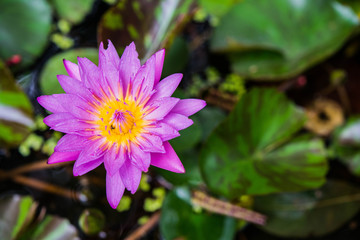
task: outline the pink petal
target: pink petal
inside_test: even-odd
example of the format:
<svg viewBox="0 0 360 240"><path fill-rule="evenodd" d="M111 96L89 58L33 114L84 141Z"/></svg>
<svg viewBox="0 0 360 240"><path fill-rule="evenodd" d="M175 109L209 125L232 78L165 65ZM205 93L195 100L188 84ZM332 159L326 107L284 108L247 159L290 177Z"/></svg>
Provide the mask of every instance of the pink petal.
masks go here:
<svg viewBox="0 0 360 240"><path fill-rule="evenodd" d="M101 138L99 139L93 140L86 145L84 149L81 153L78 159L75 164L76 165L81 165L92 160L98 159L98 158L102 157L105 153L105 146L106 140L105 138Z"/></svg>
<svg viewBox="0 0 360 240"><path fill-rule="evenodd" d="M106 64L110 64L110 63L116 67L118 67L120 62L120 59L115 47L114 46L110 40L108 40L108 46L106 50L104 49L102 41L100 44L99 51L99 55L102 54L104 54L107 60ZM101 65L100 61L99 64L100 65Z"/></svg>
<svg viewBox="0 0 360 240"><path fill-rule="evenodd" d="M104 157L104 162L105 168L108 173L108 174L113 175L117 172L118 172L121 167L124 163L125 160L127 159L125 151L123 147L120 147L119 152L117 152L118 150L116 146L112 146L105 152Z"/></svg>
<svg viewBox="0 0 360 240"><path fill-rule="evenodd" d="M78 151L82 151L87 144L88 146L89 140L85 137L84 137L77 135L70 134L66 134L58 141L57 145L54 150L57 151L61 152Z"/></svg>
<svg viewBox="0 0 360 240"><path fill-rule="evenodd" d="M166 153L152 153L151 156L151 165L170 171L178 173L185 173L185 170L180 160L175 152L171 146L168 142L164 142L164 145Z"/></svg>
<svg viewBox="0 0 360 240"><path fill-rule="evenodd" d="M73 161L77 159L80 153L80 151L72 152L59 152L55 151L49 158L47 162L48 164L61 163L59 162Z"/></svg>
<svg viewBox="0 0 360 240"><path fill-rule="evenodd" d="M150 165L150 153L146 152L143 152L140 147L133 143L131 143L130 146L130 152L128 152L131 163L136 166L141 170L145 172L147 172Z"/></svg>
<svg viewBox="0 0 360 240"><path fill-rule="evenodd" d="M159 136L152 134L142 134L141 136L136 139L139 141L141 150L145 152L157 152L164 153L165 151L164 147L163 146L163 142Z"/></svg>
<svg viewBox="0 0 360 240"><path fill-rule="evenodd" d="M149 93L153 90L155 75L155 56L152 56L152 57L148 59L144 65L140 67L132 83L133 88L132 95L138 98L141 94L143 97L147 97Z"/></svg>
<svg viewBox="0 0 360 240"><path fill-rule="evenodd" d="M82 58L78 57L78 62L80 71L80 75L86 87L91 89L91 91L100 97L103 96L104 91L103 91L102 87L104 86L105 87L101 73L100 69L93 63L88 59L86 58Z"/></svg>
<svg viewBox="0 0 360 240"><path fill-rule="evenodd" d="M150 133L155 134L160 137L162 141L166 141L174 138L180 136L179 132L177 131L169 125L165 123L161 122L157 124L156 127L149 127L144 129L150 132Z"/></svg>
<svg viewBox="0 0 360 240"><path fill-rule="evenodd" d="M118 172L112 175L111 176L108 172L106 175L106 191L107 199L110 205L113 209L116 209L123 195L125 188L125 187L120 176L120 173Z"/></svg>
<svg viewBox="0 0 360 240"><path fill-rule="evenodd" d="M90 125L81 121L82 120L75 119L72 119L68 120L63 121L63 122L56 125L51 126L51 129L61 132L71 134L77 134L83 136L87 136L92 135L91 129L92 125ZM87 133L85 132L90 131ZM55 114L51 115L52 116Z"/></svg>
<svg viewBox="0 0 360 240"><path fill-rule="evenodd" d="M66 93L71 94L78 95L86 99L87 100L93 100L91 92L83 85L83 83L75 79L65 75L57 75L58 80L62 88L63 88Z"/></svg>
<svg viewBox="0 0 360 240"><path fill-rule="evenodd" d="M159 99L165 97L170 97L174 92L178 86L183 76L182 74L178 73L177 74L173 74L160 81L156 86L155 89L156 91L154 95L152 96L150 101L154 99Z"/></svg>
<svg viewBox="0 0 360 240"><path fill-rule="evenodd" d="M81 79L78 65L69 61L64 59L63 62L66 70L70 77L71 77L77 80L81 81Z"/></svg>
<svg viewBox="0 0 360 240"><path fill-rule="evenodd" d="M74 116L80 119L93 120L97 119L96 115L90 112L92 108L85 100L81 98L76 95L70 94L56 94L55 97L65 110L70 113Z"/></svg>
<svg viewBox="0 0 360 240"><path fill-rule="evenodd" d="M155 79L154 84L156 85L159 81L161 77L163 66L165 54L165 49L162 49L155 53L156 62Z"/></svg>
<svg viewBox="0 0 360 240"><path fill-rule="evenodd" d="M170 113L161 121L169 125L178 131L186 128L192 125L193 123L193 121L187 117L183 115L175 113Z"/></svg>
<svg viewBox="0 0 360 240"><path fill-rule="evenodd" d="M37 99L40 105L49 111L55 113L62 112L66 112L66 111L58 101L55 97L54 95L46 95L42 96L39 96Z"/></svg>
<svg viewBox="0 0 360 240"><path fill-rule="evenodd" d="M135 193L138 188L138 187L140 183L142 171L135 166L129 161L126 161L123 165L120 170L120 175L123 182L127 190L128 190L133 194Z"/></svg>
<svg viewBox="0 0 360 240"><path fill-rule="evenodd" d="M120 60L118 55L115 49L110 40L109 41L109 46L107 50L104 50L102 42L100 45L99 56L99 68L101 69L103 80L104 78L104 83L102 84L107 84L110 88L110 89L107 87L103 87L103 89L108 96L111 96L109 90L111 89L113 97L114 96L118 96L122 88L122 83L120 78L119 67L119 62Z"/></svg>
<svg viewBox="0 0 360 240"><path fill-rule="evenodd" d="M63 125L64 123L65 122L69 120L73 120L77 119L69 113L65 112L61 112L63 113L55 113L48 116L44 118L43 122L47 125L51 127L54 127L58 125Z"/></svg>
<svg viewBox="0 0 360 240"><path fill-rule="evenodd" d="M196 99L181 99L172 110L171 112L174 113L178 113L186 116L190 116L194 114L206 106L206 102L204 100Z"/></svg>
<svg viewBox="0 0 360 240"><path fill-rule="evenodd" d="M150 105L151 108L155 108L155 110L154 110L144 117L144 119L149 120L160 120L164 118L174 107L179 101L179 99L178 98L166 97L167 98L162 98L155 101Z"/></svg>
<svg viewBox="0 0 360 240"><path fill-rule="evenodd" d="M85 174L96 168L102 164L103 162L103 158L101 157L95 160L90 161L83 164L79 165L76 164L78 160L75 163L73 169L73 175L76 176L80 176Z"/></svg>
<svg viewBox="0 0 360 240"><path fill-rule="evenodd" d="M134 78L141 65L138 56L134 42L133 42L128 46L126 47L121 57L119 67L120 72L120 76L123 82L123 86L125 90L126 90L129 83L130 83L130 79Z"/></svg>

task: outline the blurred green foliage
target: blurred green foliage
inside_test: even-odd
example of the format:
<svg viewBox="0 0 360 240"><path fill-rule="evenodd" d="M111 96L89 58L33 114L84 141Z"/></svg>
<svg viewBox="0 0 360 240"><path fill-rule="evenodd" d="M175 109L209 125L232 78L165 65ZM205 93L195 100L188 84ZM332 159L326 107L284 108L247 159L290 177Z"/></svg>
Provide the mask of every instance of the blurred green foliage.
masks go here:
<svg viewBox="0 0 360 240"><path fill-rule="evenodd" d="M286 191L296 191L319 187L324 183L327 170L324 145L321 140L293 140L294 134L302 128L305 118L303 111L290 102L284 95L272 89L253 89L244 96L231 114L213 132L202 149L200 157L200 167L205 181L211 190L232 199L245 194L251 194L255 195Z"/></svg>
<svg viewBox="0 0 360 240"><path fill-rule="evenodd" d="M314 237L323 235L340 227L357 213L360 208L360 205L353 199L360 193L360 189L344 182L331 180L319 189L293 193L284 193L265 196L255 198L255 209L267 215L269 218L268 224L263 227L266 231L284 237L292 237L303 238L310 235Z"/></svg>
<svg viewBox="0 0 360 240"><path fill-rule="evenodd" d="M208 240L220 240L233 239L236 228L236 223L235 219L214 214L210 214L203 212L194 212L191 201L191 191L185 187L179 187L171 191L166 197L163 205L161 218L160 221L160 231L166 239L174 239L180 237L187 239Z"/></svg>
<svg viewBox="0 0 360 240"><path fill-rule="evenodd" d="M49 94L64 93L64 92L59 83L56 76L59 75L67 75L66 70L62 63L64 59L68 60L74 63L77 63L77 57L85 57L97 64L98 60L98 50L94 48L78 48L63 52L53 56L46 64L41 74L40 79L40 85L41 89L44 94Z"/></svg>
<svg viewBox="0 0 360 240"><path fill-rule="evenodd" d="M359 212L358 200L359 188L344 182L326 179L329 167L328 159L338 160L347 166L352 178L360 177L360 119L349 106L359 99L348 97L343 87L350 80L345 66L326 65L327 74L320 75L317 85L330 83L312 95L322 96L336 91L346 111L347 121L328 137L315 136L303 128L306 119L304 109L295 104L312 101L311 96L303 95L301 100L292 98L291 93L306 85L306 70L334 55L350 39L358 37L359 29L360 3L354 0L220 0L121 0L81 0L77 1L63 0L0 0L0 150L16 146L22 156L51 155L61 134L50 131L41 122L43 117L33 118L34 95L64 93L55 75L66 74L63 58L76 63L78 57L86 57L97 64L99 55L95 43L112 41L120 54L131 41L135 42L142 62L161 47L167 49L162 78L177 72L185 72L183 81L174 96L179 98L194 97L207 99L214 89L219 98L191 118L195 122L192 126L180 132L181 136L170 141L186 170L184 175L153 168L149 175L143 175L139 186L141 193L123 197L114 216L103 210L103 199L87 187L91 200L101 202L99 209L75 205L83 210L74 212L78 227L84 234L102 238L101 233L109 232L109 237L126 235L137 224L145 224L150 219L148 214L161 210L160 233L164 239L234 239L236 231L242 231L246 222L213 213L192 203L192 191L201 189L211 196L235 205L239 204L268 216L268 223L260 228L273 235L291 238L325 235L337 229ZM39 205L30 198L15 196L0 199L0 239L76 239L76 230L67 220L49 215L30 226L27 219L35 219L34 210ZM90 40L83 31L89 31L88 21L97 21ZM227 109L222 104L227 95L237 102ZM351 44L352 55L360 49L357 42ZM89 177L81 179L82 183L93 184ZM53 206L55 197L51 197L49 207ZM16 79L25 89L19 89ZM31 102L25 92L31 95Z"/></svg>
<svg viewBox="0 0 360 240"><path fill-rule="evenodd" d="M346 124L340 127L334 131L332 145L330 149L332 150L333 154L337 157L348 166L350 171L356 175L360 177L360 117L353 117L348 120Z"/></svg>
<svg viewBox="0 0 360 240"><path fill-rule="evenodd" d="M29 100L24 92L18 87L12 74L5 64L0 59L0 143L3 145L12 146L20 144L26 137L30 132L31 128L34 123L32 115L33 110Z"/></svg>
<svg viewBox="0 0 360 240"><path fill-rule="evenodd" d="M38 204L29 196L12 195L14 196L9 196L0 198L0 238L3 239L34 240L49 240L56 239L73 240L78 239L76 228L66 219L51 215L42 216L42 219L36 219L36 211Z"/></svg>
<svg viewBox="0 0 360 240"><path fill-rule="evenodd" d="M294 1L272 0L260 0L256 1L243 1L233 6L229 12L222 18L211 39L211 48L216 51L229 53L232 69L239 74L255 79L270 79L277 80L295 75L327 57L336 51L353 32L359 24L357 16L351 9L332 0L320 0L314 1L302 0Z"/></svg>
<svg viewBox="0 0 360 240"><path fill-rule="evenodd" d="M31 1L23 0L2 0L0 3L0 27L1 31L0 44L0 58L6 60L10 58L14 55L18 55L22 58L19 67L25 67L33 64L37 57L39 57L45 49L48 44L48 37L51 27L51 18L52 12L49 3L45 0L35 0Z"/></svg>
<svg viewBox="0 0 360 240"><path fill-rule="evenodd" d="M78 0L74 1L70 0L50 0L59 18L66 20L71 23L74 24L81 22L91 9L95 0Z"/></svg>

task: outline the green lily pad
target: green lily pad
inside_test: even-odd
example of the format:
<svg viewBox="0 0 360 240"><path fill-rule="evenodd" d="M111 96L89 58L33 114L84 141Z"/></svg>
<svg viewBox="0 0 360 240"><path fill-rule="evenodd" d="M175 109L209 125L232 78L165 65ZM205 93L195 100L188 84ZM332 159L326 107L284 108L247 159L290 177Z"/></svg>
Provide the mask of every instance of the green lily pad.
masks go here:
<svg viewBox="0 0 360 240"><path fill-rule="evenodd" d="M160 222L160 231L164 238L169 240L176 239L180 239L213 240L211 239L218 240L233 239L236 231L236 223L235 219L215 214L211 214L206 212L195 212L191 203L191 192L185 187L179 187L169 192L165 199L163 204Z"/></svg>
<svg viewBox="0 0 360 240"><path fill-rule="evenodd" d="M0 58L4 59L8 59L14 55L21 55L21 61L18 67L24 67L34 63L34 61L44 50L48 42L48 38L51 28L51 21L52 19L50 6L46 0L35 0L31 1L25 0L2 0L0 3L0 27L1 31L0 38Z"/></svg>
<svg viewBox="0 0 360 240"><path fill-rule="evenodd" d="M93 5L94 1L95 0L79 0L75 1L71 0L51 0L51 1L54 6L56 11L60 18L62 18L74 24L80 23L84 18L90 11Z"/></svg>
<svg viewBox="0 0 360 240"><path fill-rule="evenodd" d="M76 228L70 224L68 220L59 217L48 215L42 220L40 222L34 221L36 216L36 211L38 204L29 196L12 195L0 199L0 239L39 240L50 240L54 239L73 240L78 239Z"/></svg>
<svg viewBox="0 0 360 240"><path fill-rule="evenodd" d="M181 153L177 153L185 169L185 173L181 174L168 171L159 168L155 168L155 166L153 169L168 181L172 184L176 185L180 185L197 186L204 182L203 181L200 173L199 164L199 154L196 150L192 150L185 152Z"/></svg>
<svg viewBox="0 0 360 240"><path fill-rule="evenodd" d="M323 143L319 140L311 140L300 138L291 140L296 132L302 128L305 119L304 112L288 100L283 94L271 89L255 89L245 94L228 118L217 127L203 147L200 156L200 167L205 182L212 191L225 196L231 199L245 194L250 195L255 195L286 191L299 191L318 187L325 183L325 175L328 168Z"/></svg>
<svg viewBox="0 0 360 240"><path fill-rule="evenodd" d="M224 15L237 3L241 1L242 0L221 0L223 1L215 0L198 0L200 6L204 8L207 12L211 14L219 17Z"/></svg>
<svg viewBox="0 0 360 240"><path fill-rule="evenodd" d="M205 108L200 111L197 115L199 119L200 124L199 124L202 129L202 141L205 141L210 135L217 126L224 120L226 116L224 112L220 109L215 107L210 106L206 106ZM211 119L211 121L208 120Z"/></svg>
<svg viewBox="0 0 360 240"><path fill-rule="evenodd" d="M194 116L190 118L194 121L194 124L187 128L180 131L180 136L169 141L172 146L177 153L185 152L190 150L195 147L195 145L199 143L201 139L202 135L202 133L201 122L199 121L197 116Z"/></svg>
<svg viewBox="0 0 360 240"><path fill-rule="evenodd" d="M140 58L146 59L158 49L164 46L163 40L169 40L173 30L177 27L182 26L185 20L190 20L190 17L185 17L189 12L192 6L193 0L176 1L168 0L155 0L151 1L145 0L132 1L128 0L121 1L115 6L109 9L103 16L98 27L98 41L107 42L107 39L110 39L119 51L125 47L131 42L134 41Z"/></svg>
<svg viewBox="0 0 360 240"><path fill-rule="evenodd" d="M89 235L93 235L97 234L101 231L102 231L105 225L106 219L104 213L98 209L94 208L90 208L88 209L84 209L79 218L79 224L80 228L85 234Z"/></svg>
<svg viewBox="0 0 360 240"><path fill-rule="evenodd" d="M98 50L94 48L77 48L79 49L74 49L63 52L56 55L51 58L46 64L40 75L40 86L43 94L47 94L47 95L60 93L64 93L64 92L59 83L56 76L61 74L68 75L63 64L63 59L69 60L74 63L77 63L77 57L85 57L96 64L97 64L98 60Z"/></svg>
<svg viewBox="0 0 360 240"><path fill-rule="evenodd" d="M295 193L288 193L274 194L266 196L256 197L254 203L254 209L268 216L267 224L261 228L270 233L283 237L300 238L321 236L331 232L339 228L356 215L360 208L359 197L360 189L340 181L330 181L319 189Z"/></svg>
<svg viewBox="0 0 360 240"><path fill-rule="evenodd" d="M199 149L195 146L206 139L220 122L225 118L225 113L215 107L207 106L191 118L194 120L194 125L185 130L180 131L181 136L170 141L171 144L174 148L185 168L185 173L181 174L175 173L158 168L153 169L171 183L175 185L181 185L198 186L204 182L200 173L199 164ZM184 98L183 92L177 90L174 95L177 97Z"/></svg>
<svg viewBox="0 0 360 240"><path fill-rule="evenodd" d="M234 6L220 21L219 25L215 30L211 40L211 47L213 51L229 53L233 70L241 75L254 79L275 79L291 77L301 72L324 59L338 50L359 24L358 17L350 8L332 0L319 0L315 1L301 0L294 1L272 0L259 0L257 1L242 1Z"/></svg>
<svg viewBox="0 0 360 240"><path fill-rule="evenodd" d="M30 102L25 93L17 86L13 77L11 73L4 63L0 61L0 130L0 143L10 146L15 146L21 143L27 136L30 132L30 129L33 125L32 107Z"/></svg>
<svg viewBox="0 0 360 240"><path fill-rule="evenodd" d="M346 164L351 172L360 177L360 117L353 117L348 120L346 124L336 129L333 135L333 139L332 143L331 148L336 157L337 157L345 164Z"/></svg>

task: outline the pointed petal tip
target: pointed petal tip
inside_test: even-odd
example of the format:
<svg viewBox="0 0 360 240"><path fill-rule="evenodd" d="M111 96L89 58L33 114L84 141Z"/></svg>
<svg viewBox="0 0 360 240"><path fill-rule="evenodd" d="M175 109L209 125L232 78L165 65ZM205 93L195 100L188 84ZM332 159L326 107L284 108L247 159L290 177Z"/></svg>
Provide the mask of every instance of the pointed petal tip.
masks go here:
<svg viewBox="0 0 360 240"><path fill-rule="evenodd" d="M164 62L165 54L165 49L161 49L152 56L155 56L156 62L156 63L155 82L153 83L157 84L160 80L162 72Z"/></svg>
<svg viewBox="0 0 360 240"><path fill-rule="evenodd" d="M111 41L112 40L108 39L108 43L107 46L106 51L115 52L117 54L116 48L115 47Z"/></svg>
<svg viewBox="0 0 360 240"><path fill-rule="evenodd" d="M42 95L37 97L37 101L40 105L46 109L47 109L48 106L52 104L52 101L50 100L53 100L53 95Z"/></svg>
<svg viewBox="0 0 360 240"><path fill-rule="evenodd" d="M172 147L169 142L164 142L164 148L165 146L166 153L163 154L155 153L152 154L151 165L173 172L178 173L185 173L185 169L183 165Z"/></svg>
<svg viewBox="0 0 360 240"><path fill-rule="evenodd" d="M110 205L113 209L117 208L118 205L123 195L125 188L125 187L122 180L121 179L119 171L118 174L111 176L107 173L106 176L106 193L107 199Z"/></svg>
<svg viewBox="0 0 360 240"><path fill-rule="evenodd" d="M73 169L73 176L78 177L76 176L80 176L79 175L78 171L74 168Z"/></svg>
<svg viewBox="0 0 360 240"><path fill-rule="evenodd" d="M154 54L153 57L154 55L157 59L157 60L159 63L164 61L165 55L165 49L163 49L165 48L161 49Z"/></svg>
<svg viewBox="0 0 360 240"><path fill-rule="evenodd" d="M63 62L65 69L69 76L80 81L81 81L79 70L79 68L77 64L65 59L63 59Z"/></svg>
<svg viewBox="0 0 360 240"><path fill-rule="evenodd" d="M202 102L202 106L200 110L204 108L207 104L205 100L201 100Z"/></svg>
<svg viewBox="0 0 360 240"><path fill-rule="evenodd" d="M163 48L159 50L158 53L161 54L165 54L165 48Z"/></svg>
<svg viewBox="0 0 360 240"><path fill-rule="evenodd" d="M42 100L43 102L43 97L45 96L39 96L36 98L38 103L41 105Z"/></svg>
<svg viewBox="0 0 360 240"><path fill-rule="evenodd" d="M79 151L71 152L58 152L56 151L48 158L47 163L50 164L60 163L62 162L73 161L77 159L80 153Z"/></svg>
<svg viewBox="0 0 360 240"><path fill-rule="evenodd" d="M48 127L50 123L51 124L49 121L49 118L51 115L48 116L43 119L43 121Z"/></svg>
<svg viewBox="0 0 360 240"><path fill-rule="evenodd" d="M63 61L64 66L66 67L70 62L70 61L64 58Z"/></svg>
<svg viewBox="0 0 360 240"><path fill-rule="evenodd" d="M118 205L118 202L116 205L116 202L113 202L108 199L109 205L110 203L111 208L116 209Z"/></svg>
<svg viewBox="0 0 360 240"><path fill-rule="evenodd" d="M186 116L190 116L196 113L202 109L206 106L206 101L205 101L201 99L194 99L188 98L190 99L181 99L177 105L171 110L171 112L176 113L178 113Z"/></svg>
<svg viewBox="0 0 360 240"><path fill-rule="evenodd" d="M181 169L180 167L176 173L179 173L184 174L186 172L183 166L182 167Z"/></svg>
<svg viewBox="0 0 360 240"><path fill-rule="evenodd" d="M110 45L113 46L114 46L111 40L109 38L108 41L108 49Z"/></svg>
<svg viewBox="0 0 360 240"><path fill-rule="evenodd" d="M118 206L121 200L121 197L119 200L117 196L109 196L108 194L107 199L108 201L110 206L112 207L110 208L116 209Z"/></svg>

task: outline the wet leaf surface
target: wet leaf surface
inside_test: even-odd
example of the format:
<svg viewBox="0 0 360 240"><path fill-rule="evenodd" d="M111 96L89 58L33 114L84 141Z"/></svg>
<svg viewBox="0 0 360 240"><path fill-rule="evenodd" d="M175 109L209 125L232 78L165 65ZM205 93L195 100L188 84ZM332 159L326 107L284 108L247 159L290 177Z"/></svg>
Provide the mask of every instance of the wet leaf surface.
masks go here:
<svg viewBox="0 0 360 240"><path fill-rule="evenodd" d="M0 27L1 31L0 38L0 46L7 46L0 48L0 57L5 60L10 58L15 55L19 55L21 59L19 67L23 67L28 66L34 62L44 50L48 42L48 36L50 32L51 22L51 14L52 12L50 6L46 0L35 0L31 1L23 0L4 0L0 2Z"/></svg>
<svg viewBox="0 0 360 240"><path fill-rule="evenodd" d="M303 192L274 194L266 196L256 197L254 209L268 216L268 223L261 228L273 234L284 237L301 238L312 236L312 237L319 236L330 233L340 227L353 217L360 209L359 200L360 189L344 182L331 180L319 189Z"/></svg>
<svg viewBox="0 0 360 240"><path fill-rule="evenodd" d="M313 65L332 54L341 46L359 24L356 14L349 8L334 1L320 0L315 2L306 0L290 1L275 0L273 1L262 0L258 1L243 1L237 4L222 18L211 39L211 47L213 51L230 53L233 70L241 75L256 79L272 79L276 80L296 75L308 67Z"/></svg>
<svg viewBox="0 0 360 240"><path fill-rule="evenodd" d="M208 12L213 15L220 17L226 14L236 3L241 2L241 0L225 0L221 1L215 0L199 0L199 5L205 9Z"/></svg>
<svg viewBox="0 0 360 240"><path fill-rule="evenodd" d="M6 239L23 240L27 239L32 240L50 240L54 239L73 240L78 239L76 228L69 223L69 221L56 216L48 215L43 219L36 219L36 211L38 204L29 196L12 195L0 198L0 239Z"/></svg>
<svg viewBox="0 0 360 240"><path fill-rule="evenodd" d="M307 140L299 139L291 141L295 133L301 129L304 123L304 112L291 103L284 95L271 89L254 89L245 95L228 118L217 127L203 147L200 157L200 166L205 182L212 191L230 198L238 197L244 194L252 194L257 195L285 191L297 191L321 186L325 181L325 175L327 171L327 165L324 146L321 140Z"/></svg>
<svg viewBox="0 0 360 240"><path fill-rule="evenodd" d="M176 152L183 164L186 171L184 174L179 174L167 171L157 168L155 168L158 173L171 183L175 185L182 185L187 184L191 186L198 186L204 182L200 173L199 164L199 152L196 146L199 142L204 142L215 128L225 117L225 113L214 107L209 106L190 118L194 119L194 125L180 132L181 136L170 141ZM183 98L185 97L177 92L175 96Z"/></svg>
<svg viewBox="0 0 360 240"><path fill-rule="evenodd" d="M189 151L178 154L179 157L183 165L186 170L185 173L181 174L175 173L157 168L154 168L159 174L172 184L176 185L180 185L199 186L202 182L203 184L203 180L200 173L199 164L199 153L193 150L189 150Z"/></svg>
<svg viewBox="0 0 360 240"><path fill-rule="evenodd" d="M80 23L91 9L93 4L95 0L79 0L75 1L69 0L51 0L52 3L56 11L60 18L62 18L74 24Z"/></svg>
<svg viewBox="0 0 360 240"><path fill-rule="evenodd" d="M105 216L99 209L93 208L89 208L91 209L85 209L82 213L79 218L79 225L81 229L85 234L89 235L93 235L99 233L104 228L106 219L105 220Z"/></svg>
<svg viewBox="0 0 360 240"><path fill-rule="evenodd" d="M236 223L234 219L215 214L211 214L204 211L199 212L195 212L191 203L191 192L185 186L180 188L176 188L167 195L164 202L160 222L160 230L165 239L182 239L213 240L211 239L218 240L233 239L235 233Z"/></svg>

